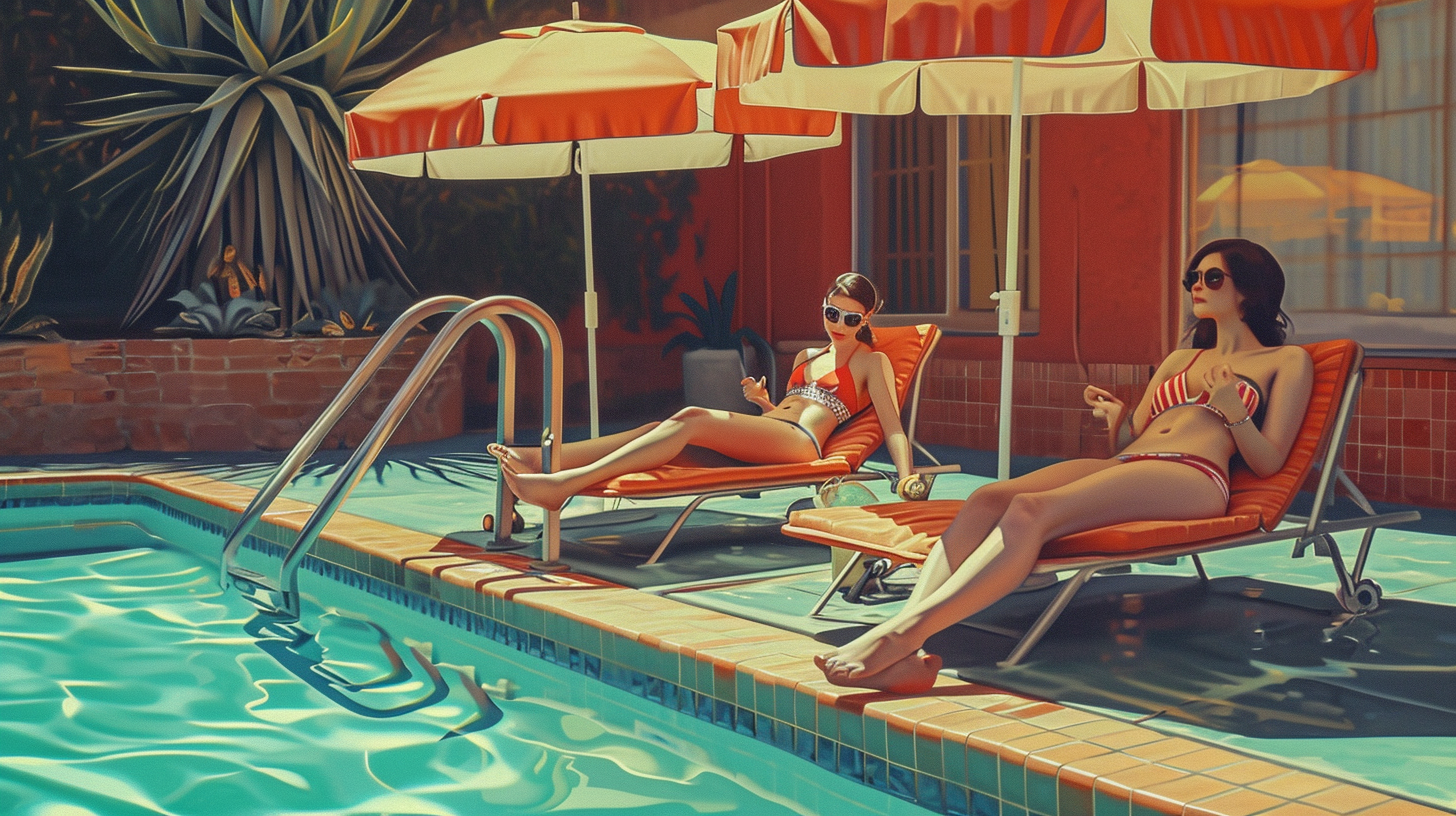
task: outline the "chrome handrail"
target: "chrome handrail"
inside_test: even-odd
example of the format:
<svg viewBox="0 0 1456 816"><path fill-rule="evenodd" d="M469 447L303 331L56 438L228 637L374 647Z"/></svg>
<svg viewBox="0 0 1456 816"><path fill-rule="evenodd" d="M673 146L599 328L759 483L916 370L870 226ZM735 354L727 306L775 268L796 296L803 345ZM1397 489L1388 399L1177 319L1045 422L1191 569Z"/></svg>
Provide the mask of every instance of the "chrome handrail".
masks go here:
<svg viewBox="0 0 1456 816"><path fill-rule="evenodd" d="M300 607L297 582L297 570L331 517L349 494L431 378L468 329L476 322L486 323L498 339L511 336L499 316L516 316L535 329L543 347L543 405L542 472L558 472L561 452L555 437L562 425L563 363L560 332L553 320L537 305L520 297L499 295L477 300L457 312L435 338L335 480L305 524L283 561L278 586L286 613L298 618ZM560 509L547 512L543 525L541 569L559 568ZM498 502L497 540L508 533L513 496ZM497 495L507 493L501 481ZM503 395L500 403L514 403Z"/></svg>
<svg viewBox="0 0 1456 816"><path fill-rule="evenodd" d="M401 314L379 338L330 403L295 445L264 486L249 503L224 543L220 560L220 583L226 589L237 552L263 514L286 486L300 471L390 355L402 345L408 334L424 320L437 314L460 310L472 302L470 298L463 296L437 296L420 301Z"/></svg>

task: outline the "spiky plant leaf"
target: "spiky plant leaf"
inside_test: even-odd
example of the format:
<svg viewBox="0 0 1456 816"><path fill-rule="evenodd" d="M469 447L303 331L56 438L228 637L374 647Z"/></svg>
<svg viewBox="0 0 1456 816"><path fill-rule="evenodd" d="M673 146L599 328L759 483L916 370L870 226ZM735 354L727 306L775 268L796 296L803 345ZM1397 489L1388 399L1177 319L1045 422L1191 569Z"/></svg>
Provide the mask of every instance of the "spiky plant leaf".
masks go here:
<svg viewBox="0 0 1456 816"><path fill-rule="evenodd" d="M109 133L123 133L122 152L87 182L108 174L111 197L141 187L143 200L134 205L138 224L129 239L144 247L147 268L123 322L129 325L170 292L185 290L201 280L223 245L236 246L239 260L266 277L268 298L281 305L283 326L304 318L320 293L369 280L372 272L414 294L396 256L401 243L346 162L344 111L362 91L357 84L382 79L400 60L361 65L360 57L379 43L408 10L407 0L86 0L108 25L152 65L146 72L103 67L75 69L128 81L137 86L103 101L116 111L109 116L91 118L68 142Z"/></svg>

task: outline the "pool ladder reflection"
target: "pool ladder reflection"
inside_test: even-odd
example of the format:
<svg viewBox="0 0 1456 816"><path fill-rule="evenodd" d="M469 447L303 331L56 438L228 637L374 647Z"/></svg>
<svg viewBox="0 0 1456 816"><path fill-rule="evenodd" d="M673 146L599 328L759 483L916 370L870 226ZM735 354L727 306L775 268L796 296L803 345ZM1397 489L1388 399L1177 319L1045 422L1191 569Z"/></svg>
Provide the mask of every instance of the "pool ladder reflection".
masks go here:
<svg viewBox="0 0 1456 816"><path fill-rule="evenodd" d="M235 582L258 603L263 598L280 613L299 618L298 570L325 526L371 464L417 398L464 335L477 322L489 328L498 349L497 442L515 444L515 398L516 348L506 317L519 318L535 331L544 350L542 455L543 471L558 471L561 456L555 435L562 426L563 364L560 332L553 320L535 303L515 296L495 296L474 300L461 296L439 296L420 301L395 320L246 508L226 539L221 554L221 583L225 588ZM236 564L239 549L273 501L296 476L386 360L425 319L453 311L454 315L441 329L347 462L301 529L285 556L277 579ZM559 569L560 510L547 512L541 530L541 557L534 565L543 570ZM495 519L513 519L515 499L504 480L497 481ZM511 523L495 524L495 544L505 547L513 533Z"/></svg>

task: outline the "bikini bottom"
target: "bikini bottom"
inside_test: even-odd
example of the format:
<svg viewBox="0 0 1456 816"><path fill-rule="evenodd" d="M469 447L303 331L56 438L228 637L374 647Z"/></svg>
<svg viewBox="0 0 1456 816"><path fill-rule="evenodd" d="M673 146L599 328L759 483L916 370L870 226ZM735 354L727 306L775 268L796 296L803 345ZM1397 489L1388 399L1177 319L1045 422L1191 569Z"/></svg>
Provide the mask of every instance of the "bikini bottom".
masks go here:
<svg viewBox="0 0 1456 816"><path fill-rule="evenodd" d="M1222 493L1226 507L1230 498L1229 481L1222 469L1213 462L1205 458L1189 454L1165 452L1149 452L1118 455L1118 462L1127 462L1149 460L1163 460L1186 465L1202 472L1215 482Z"/></svg>
<svg viewBox="0 0 1456 816"><path fill-rule="evenodd" d="M814 445L816 452L818 458L823 458L823 450L821 444L818 439L810 430L791 420L779 417L769 417L772 419L786 423L797 429L806 435Z"/></svg>

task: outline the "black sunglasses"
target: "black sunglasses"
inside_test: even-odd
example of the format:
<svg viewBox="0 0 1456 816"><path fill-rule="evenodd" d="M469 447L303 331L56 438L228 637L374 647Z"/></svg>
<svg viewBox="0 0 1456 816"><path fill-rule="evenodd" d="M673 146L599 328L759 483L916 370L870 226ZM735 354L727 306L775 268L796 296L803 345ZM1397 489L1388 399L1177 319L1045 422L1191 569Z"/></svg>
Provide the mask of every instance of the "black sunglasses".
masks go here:
<svg viewBox="0 0 1456 816"><path fill-rule="evenodd" d="M1201 273L1196 269L1186 271L1182 281L1184 290L1191 292L1195 284L1199 282L1201 276L1204 287L1211 291L1216 291L1221 288L1225 280L1231 278L1231 274L1219 269L1211 269Z"/></svg>
<svg viewBox="0 0 1456 816"><path fill-rule="evenodd" d="M835 306L826 304L823 309L824 319L831 323L840 323L842 317L842 324L848 328L854 328L860 325L866 314L862 313L842 310Z"/></svg>

